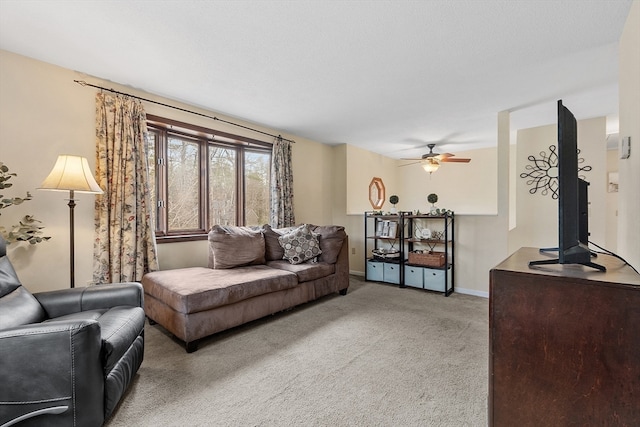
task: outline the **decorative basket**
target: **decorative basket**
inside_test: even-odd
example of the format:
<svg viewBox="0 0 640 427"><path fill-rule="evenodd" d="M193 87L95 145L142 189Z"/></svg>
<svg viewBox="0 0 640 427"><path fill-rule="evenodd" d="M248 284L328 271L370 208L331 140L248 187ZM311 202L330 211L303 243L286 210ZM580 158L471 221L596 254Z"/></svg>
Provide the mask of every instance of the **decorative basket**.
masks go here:
<svg viewBox="0 0 640 427"><path fill-rule="evenodd" d="M408 260L409 264L413 264L426 266L431 267L441 267L445 265L445 256L444 252L432 251L422 253L418 252L409 252L408 256Z"/></svg>

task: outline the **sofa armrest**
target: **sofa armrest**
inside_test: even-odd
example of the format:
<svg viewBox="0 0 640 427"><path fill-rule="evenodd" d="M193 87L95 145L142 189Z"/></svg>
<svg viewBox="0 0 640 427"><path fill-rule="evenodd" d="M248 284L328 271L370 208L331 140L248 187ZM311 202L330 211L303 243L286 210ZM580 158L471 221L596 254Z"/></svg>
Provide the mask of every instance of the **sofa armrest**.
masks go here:
<svg viewBox="0 0 640 427"><path fill-rule="evenodd" d="M33 294L45 310L49 319L88 310L103 309L108 309L117 306L131 306L144 307L143 303L144 293L141 284L136 282L129 282L125 283L98 285L84 288L74 288Z"/></svg>
<svg viewBox="0 0 640 427"><path fill-rule="evenodd" d="M338 290L346 290L349 285L349 271L350 267L349 258L349 239L347 235L345 238L336 262L336 273L338 284Z"/></svg>
<svg viewBox="0 0 640 427"><path fill-rule="evenodd" d="M79 418L84 422L77 425L101 425L103 415L103 394L104 384L101 359L101 339L100 326L97 321L91 320L76 321L68 320L26 325L0 330L0 426L21 419L36 417L41 425L72 425L75 418ZM74 405L83 408L82 413L74 409Z"/></svg>

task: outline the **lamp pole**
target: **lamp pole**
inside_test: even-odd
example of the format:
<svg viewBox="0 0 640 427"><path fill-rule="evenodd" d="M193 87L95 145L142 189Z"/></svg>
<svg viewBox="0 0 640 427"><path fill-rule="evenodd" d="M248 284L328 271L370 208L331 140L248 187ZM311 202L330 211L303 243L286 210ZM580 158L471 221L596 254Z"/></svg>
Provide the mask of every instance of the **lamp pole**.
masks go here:
<svg viewBox="0 0 640 427"><path fill-rule="evenodd" d="M75 282L74 261L75 257L74 250L74 209L76 205L74 197L74 190L70 190L70 197L68 205L70 210L70 287L73 288L75 287Z"/></svg>
<svg viewBox="0 0 640 427"><path fill-rule="evenodd" d="M101 194L104 192L97 183L91 172L87 159L83 157L70 155L59 155L53 168L49 175L44 180L39 189L48 190L65 191L69 191L70 196L68 204L69 208L70 248L70 287L75 288L75 271L74 264L75 252L74 225L75 191L82 193Z"/></svg>

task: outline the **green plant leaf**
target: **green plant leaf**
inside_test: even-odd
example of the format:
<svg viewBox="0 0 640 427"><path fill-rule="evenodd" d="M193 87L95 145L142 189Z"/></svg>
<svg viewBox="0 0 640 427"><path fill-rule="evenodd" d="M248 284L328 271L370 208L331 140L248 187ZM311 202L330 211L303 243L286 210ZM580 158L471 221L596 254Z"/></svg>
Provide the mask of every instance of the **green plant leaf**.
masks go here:
<svg viewBox="0 0 640 427"><path fill-rule="evenodd" d="M9 244L16 242L27 242L30 244L36 244L50 239L50 236L42 236L43 232L44 226L38 225L43 223L36 219L31 215L25 215L17 225L13 225L8 229L0 225L0 233ZM26 197L4 198L4 195L0 195L0 210L13 205L19 205L26 201L31 200L32 196L30 192L26 191ZM8 172L9 168L0 161L0 189L8 188L13 185L7 181L18 174Z"/></svg>

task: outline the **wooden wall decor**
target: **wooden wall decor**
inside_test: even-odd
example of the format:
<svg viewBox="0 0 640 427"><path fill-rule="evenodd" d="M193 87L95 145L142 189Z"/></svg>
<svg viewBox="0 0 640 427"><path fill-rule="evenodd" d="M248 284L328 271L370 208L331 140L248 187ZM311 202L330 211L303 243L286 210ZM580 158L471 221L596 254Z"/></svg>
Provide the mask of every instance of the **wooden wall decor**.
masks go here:
<svg viewBox="0 0 640 427"><path fill-rule="evenodd" d="M369 185L369 200L373 209L381 209L384 203L385 199L385 187L382 179L378 177L373 177Z"/></svg>

